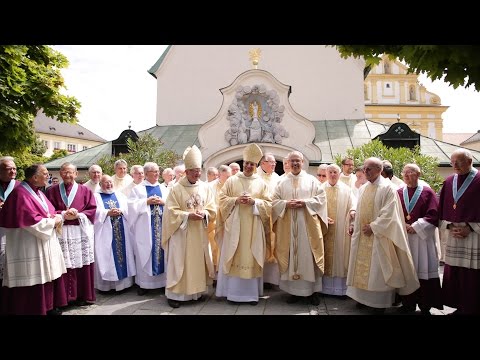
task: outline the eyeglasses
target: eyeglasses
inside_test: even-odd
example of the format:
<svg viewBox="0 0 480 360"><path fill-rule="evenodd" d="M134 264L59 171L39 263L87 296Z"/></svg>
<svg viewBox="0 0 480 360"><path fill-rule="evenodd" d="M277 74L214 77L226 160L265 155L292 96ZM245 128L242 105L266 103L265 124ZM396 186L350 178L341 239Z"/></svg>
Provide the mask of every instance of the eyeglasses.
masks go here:
<svg viewBox="0 0 480 360"><path fill-rule="evenodd" d="M321 178L326 177L328 176L321 174L317 174L317 177L323 177Z"/></svg>
<svg viewBox="0 0 480 360"><path fill-rule="evenodd" d="M457 160L455 161L451 161L450 164L452 166L465 164L467 162L464 160Z"/></svg>

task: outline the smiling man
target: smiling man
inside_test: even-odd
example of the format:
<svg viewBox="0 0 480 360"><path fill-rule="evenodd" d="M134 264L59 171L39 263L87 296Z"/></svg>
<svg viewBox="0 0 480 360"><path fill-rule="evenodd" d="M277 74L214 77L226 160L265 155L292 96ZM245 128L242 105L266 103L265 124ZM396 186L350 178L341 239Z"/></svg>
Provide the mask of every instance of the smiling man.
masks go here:
<svg viewBox="0 0 480 360"><path fill-rule="evenodd" d="M270 228L271 202L268 186L256 172L257 165L263 154L258 145L250 144L243 150L243 167L244 171L230 177L225 183L220 194L219 204L220 220L219 227L224 229L216 292L216 296L224 297L233 302L248 302L252 305L257 305L260 297L263 293L263 285L262 281L265 258L266 237Z"/></svg>
<svg viewBox="0 0 480 360"><path fill-rule="evenodd" d="M202 301L215 276L214 266L209 251L208 224L214 221L216 216L216 208L214 195L209 184L200 180L201 175L202 158L200 150L195 145L186 149L184 157L185 167L185 174L171 190L167 199L162 236L162 245L166 253L167 263L167 282L165 294L171 307L177 308L184 302L193 300Z"/></svg>
<svg viewBox="0 0 480 360"><path fill-rule="evenodd" d="M380 175L383 169L382 161L374 157L364 160L364 169L368 183L360 188L354 224L347 277L347 295L359 303L375 309L374 313L381 314L394 303L396 291L401 295L409 295L420 287L407 241L405 223L399 198L396 192L387 180Z"/></svg>
<svg viewBox="0 0 480 360"><path fill-rule="evenodd" d="M316 293L322 291L322 278L324 271L324 250L323 235L327 229L327 209L325 192L321 184L311 175L302 170L304 162L303 154L297 151L292 151L288 156L291 168L291 172L276 187L273 197L272 219L277 241L275 253L278 262L280 274L279 288L292 295L288 298L287 303L295 303L303 297L308 298L312 305L319 306L319 298Z"/></svg>
<svg viewBox="0 0 480 360"><path fill-rule="evenodd" d="M447 237L446 244L445 264L442 288L444 299L444 304L457 309L457 314L480 314L480 209L478 205L480 200L480 173L472 166L473 158L471 152L465 149L458 149L452 153L451 158L454 174L446 179L440 193L439 219L441 229L449 229L444 233Z"/></svg>

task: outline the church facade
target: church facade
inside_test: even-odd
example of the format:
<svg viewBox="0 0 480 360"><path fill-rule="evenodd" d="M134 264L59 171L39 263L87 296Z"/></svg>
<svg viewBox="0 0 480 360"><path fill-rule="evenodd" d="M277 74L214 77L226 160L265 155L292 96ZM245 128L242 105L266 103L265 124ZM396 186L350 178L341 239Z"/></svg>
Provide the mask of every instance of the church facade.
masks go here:
<svg viewBox="0 0 480 360"><path fill-rule="evenodd" d="M450 154L458 147L441 141L442 122L441 115L447 108L441 105L439 97L427 91L416 80L416 75L407 74L404 65L386 59L365 78L365 61L353 58L343 59L334 47L319 45L174 45L168 47L148 72L157 80L156 126L139 132L139 136L147 132L161 140L165 149L172 150L181 155L188 146L197 145L202 152L203 168L241 161L244 147L253 142L258 143L264 151L273 153L281 170L282 158L295 149L302 152L305 158L304 170L314 175L318 164L334 162L335 155L345 156L348 149L364 145L387 130L400 119L420 134L421 153L439 158L439 174L445 177L451 173ZM64 161L71 161L81 170L85 170L105 154L113 154L114 146L110 142L46 164L50 171L56 171ZM474 166L480 165L480 152L474 151Z"/></svg>
<svg viewBox="0 0 480 360"><path fill-rule="evenodd" d="M245 144L253 142L261 144L264 152L273 152L279 161L294 149L304 153L306 168L317 165L324 160L322 150L315 142L317 132L313 122L321 120L357 121L365 119L363 87L365 62L359 59L342 59L335 48L326 46L286 46L270 45L254 47L246 45L216 46L170 46L149 72L157 79L157 125L201 125L198 132L198 140L204 161L204 167L217 166L241 159Z"/></svg>

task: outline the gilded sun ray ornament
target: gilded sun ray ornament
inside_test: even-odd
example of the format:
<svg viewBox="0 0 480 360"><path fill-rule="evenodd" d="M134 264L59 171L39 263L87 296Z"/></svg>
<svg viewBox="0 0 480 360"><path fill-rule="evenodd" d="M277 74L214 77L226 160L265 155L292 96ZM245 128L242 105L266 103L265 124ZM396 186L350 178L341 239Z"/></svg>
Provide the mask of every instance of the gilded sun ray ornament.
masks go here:
<svg viewBox="0 0 480 360"><path fill-rule="evenodd" d="M249 51L249 57L251 62L252 60L252 63L255 69L258 69L258 65L260 60L261 54L261 49L259 48L254 48Z"/></svg>

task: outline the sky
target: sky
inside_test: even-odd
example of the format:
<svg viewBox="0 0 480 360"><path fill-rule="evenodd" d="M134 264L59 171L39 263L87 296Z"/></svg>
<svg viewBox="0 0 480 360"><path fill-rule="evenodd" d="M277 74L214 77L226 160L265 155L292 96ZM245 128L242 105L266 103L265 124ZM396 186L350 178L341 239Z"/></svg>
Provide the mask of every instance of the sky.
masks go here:
<svg viewBox="0 0 480 360"><path fill-rule="evenodd" d="M66 56L70 63L68 68L62 70L66 87L65 93L75 96L82 104L79 116L79 124L96 134L107 140L115 140L129 125L136 132L155 126L156 116L156 79L147 72L163 53L167 45L55 45L54 48ZM443 105L450 107L443 115L444 133L473 133L480 129L480 94L471 87L467 89L460 87L456 89L441 80L433 82L421 74L418 81L425 86L427 90L439 96Z"/></svg>

